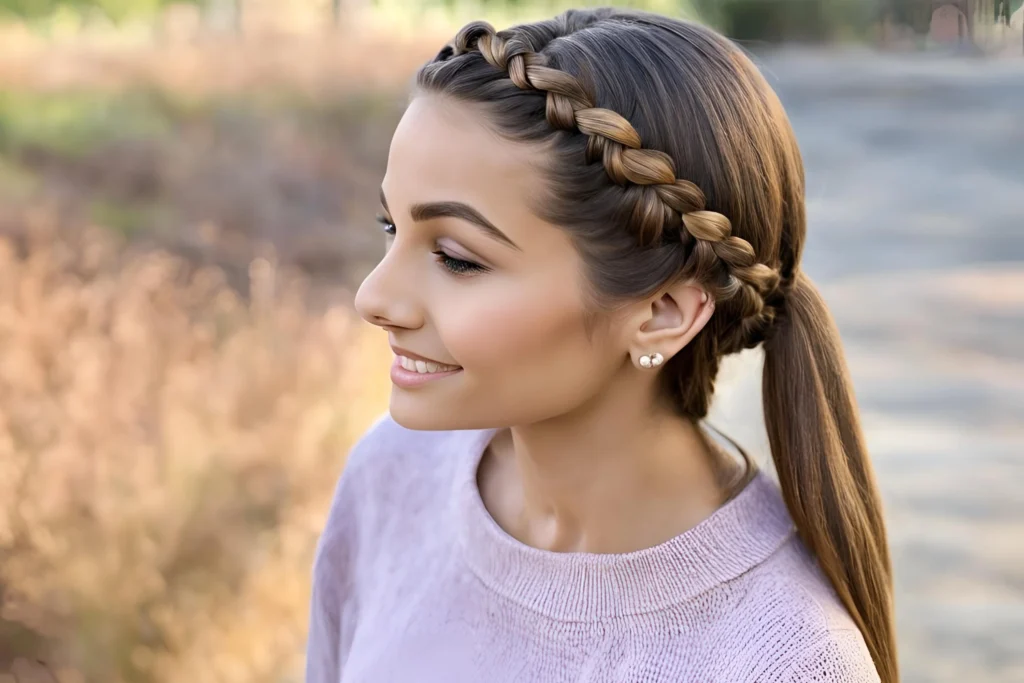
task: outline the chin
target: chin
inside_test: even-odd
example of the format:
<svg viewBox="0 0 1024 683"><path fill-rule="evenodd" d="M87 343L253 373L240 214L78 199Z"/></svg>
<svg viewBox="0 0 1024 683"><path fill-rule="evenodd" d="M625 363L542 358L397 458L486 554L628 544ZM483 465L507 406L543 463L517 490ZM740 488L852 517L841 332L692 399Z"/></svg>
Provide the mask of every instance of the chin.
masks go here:
<svg viewBox="0 0 1024 683"><path fill-rule="evenodd" d="M389 412L393 421L406 429L424 431L440 431L485 429L503 426L500 420L489 420L478 414L472 416L466 411L462 402L457 405L429 396L427 392L410 392L393 386L389 404Z"/></svg>
<svg viewBox="0 0 1024 683"><path fill-rule="evenodd" d="M389 404L389 412L393 420L399 425L407 429L425 431L438 431L460 429L465 429L452 416L455 411L448 409L443 402L432 400L427 396L421 395L413 395L397 387L393 387Z"/></svg>

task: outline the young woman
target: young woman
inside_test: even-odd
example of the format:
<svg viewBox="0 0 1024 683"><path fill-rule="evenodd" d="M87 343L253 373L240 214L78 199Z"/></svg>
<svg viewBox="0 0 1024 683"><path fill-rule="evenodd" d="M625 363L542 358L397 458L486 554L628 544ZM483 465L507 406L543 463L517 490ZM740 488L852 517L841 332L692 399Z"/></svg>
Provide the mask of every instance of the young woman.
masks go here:
<svg viewBox="0 0 1024 683"><path fill-rule="evenodd" d="M569 681L897 682L891 570L879 498L834 324L817 290L799 268L805 233L804 174L794 135L776 96L743 51L708 28L654 15L614 10L585 10L495 33L485 22L468 25L419 72L415 94L393 138L380 200L389 249L357 293L356 307L365 319L387 331L395 355L390 411L356 444L341 478L315 560L307 677L309 683ZM765 417L781 488L751 462L719 447L704 423L721 357L763 344Z"/></svg>

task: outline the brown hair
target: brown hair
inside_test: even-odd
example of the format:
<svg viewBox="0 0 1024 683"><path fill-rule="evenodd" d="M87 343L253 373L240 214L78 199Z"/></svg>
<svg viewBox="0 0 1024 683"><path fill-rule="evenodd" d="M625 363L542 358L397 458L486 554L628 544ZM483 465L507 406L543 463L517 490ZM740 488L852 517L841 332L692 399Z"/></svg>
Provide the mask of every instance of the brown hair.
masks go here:
<svg viewBox="0 0 1024 683"><path fill-rule="evenodd" d="M469 23L417 76L418 89L481 105L485 121L508 139L544 146L548 192L532 207L540 217L568 231L582 256L595 303L606 306L652 295L671 282L690 278L702 284L716 301L716 311L704 329L663 368L664 393L681 415L697 420L706 417L721 356L764 343L765 357L763 388L765 419L783 496L800 535L814 555L863 634L883 683L898 681L893 615L891 567L879 495L864 441L837 330L817 289L798 268L806 229L803 166L791 127L775 94L748 57L730 41L706 27L647 13L603 9L571 10L555 18L498 32L484 22Z"/></svg>

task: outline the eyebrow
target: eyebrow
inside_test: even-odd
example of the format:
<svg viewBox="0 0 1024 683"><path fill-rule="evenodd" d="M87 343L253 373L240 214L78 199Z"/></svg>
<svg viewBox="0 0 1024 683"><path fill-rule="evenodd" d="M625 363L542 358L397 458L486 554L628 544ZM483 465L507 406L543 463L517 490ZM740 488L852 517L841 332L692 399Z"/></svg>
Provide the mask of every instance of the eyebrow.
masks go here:
<svg viewBox="0 0 1024 683"><path fill-rule="evenodd" d="M520 247L514 243L511 239L478 211L468 204L451 201L421 203L413 205L410 213L414 221L420 222L443 217L449 217L459 219L473 224L482 230L486 235L515 249L521 251ZM389 211L383 190L380 191L380 198L382 206Z"/></svg>

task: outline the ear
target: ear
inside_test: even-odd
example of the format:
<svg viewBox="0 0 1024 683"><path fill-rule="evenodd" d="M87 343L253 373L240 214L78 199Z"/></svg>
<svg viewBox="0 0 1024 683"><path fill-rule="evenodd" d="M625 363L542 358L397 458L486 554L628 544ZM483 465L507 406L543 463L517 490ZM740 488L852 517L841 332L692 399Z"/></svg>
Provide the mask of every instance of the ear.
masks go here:
<svg viewBox="0 0 1024 683"><path fill-rule="evenodd" d="M680 351L704 328L714 311L714 302L703 288L691 281L684 281L670 286L654 297L638 304L635 315L631 316L630 327L629 352L635 365L641 368L639 360L641 356L660 353L666 361Z"/></svg>

